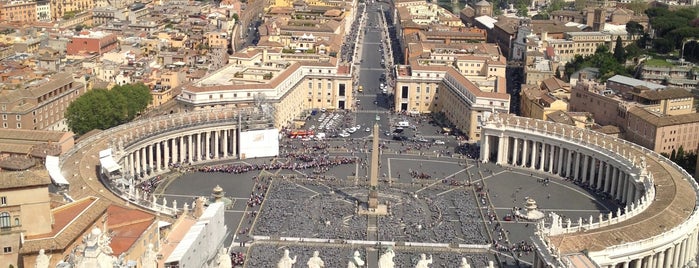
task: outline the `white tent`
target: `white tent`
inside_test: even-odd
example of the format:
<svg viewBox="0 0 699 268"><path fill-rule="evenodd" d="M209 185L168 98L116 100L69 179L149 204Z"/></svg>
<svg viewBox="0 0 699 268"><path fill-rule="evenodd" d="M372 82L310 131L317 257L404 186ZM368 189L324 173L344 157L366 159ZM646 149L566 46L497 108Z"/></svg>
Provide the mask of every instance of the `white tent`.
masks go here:
<svg viewBox="0 0 699 268"><path fill-rule="evenodd" d="M46 159L45 164L46 168L48 171L51 178L55 184L62 185L69 185L69 183L62 174L60 169L59 162L59 158L55 156L46 155Z"/></svg>
<svg viewBox="0 0 699 268"><path fill-rule="evenodd" d="M103 169L110 173L120 170L120 166L115 162L112 156L112 151L111 149L107 149L99 152L100 163Z"/></svg>

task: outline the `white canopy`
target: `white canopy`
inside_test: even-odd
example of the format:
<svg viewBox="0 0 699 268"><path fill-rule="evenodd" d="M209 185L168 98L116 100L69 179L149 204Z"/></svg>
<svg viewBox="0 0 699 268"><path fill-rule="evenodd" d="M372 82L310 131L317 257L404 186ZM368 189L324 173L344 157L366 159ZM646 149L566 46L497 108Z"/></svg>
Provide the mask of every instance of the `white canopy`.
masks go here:
<svg viewBox="0 0 699 268"><path fill-rule="evenodd" d="M110 173L116 171L117 171L121 168L120 167L114 160L112 156L112 151L111 149L107 149L99 152L100 163L103 169Z"/></svg>
<svg viewBox="0 0 699 268"><path fill-rule="evenodd" d="M53 182L56 184L61 185L69 185L69 183L62 174L59 165L59 158L55 156L53 156L47 155L46 158L45 165Z"/></svg>

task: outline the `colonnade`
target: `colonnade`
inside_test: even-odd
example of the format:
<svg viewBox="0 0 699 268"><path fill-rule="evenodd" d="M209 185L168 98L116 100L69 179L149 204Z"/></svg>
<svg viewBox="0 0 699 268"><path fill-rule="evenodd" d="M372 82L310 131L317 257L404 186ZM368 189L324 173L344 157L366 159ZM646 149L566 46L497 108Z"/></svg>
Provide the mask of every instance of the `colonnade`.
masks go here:
<svg viewBox="0 0 699 268"><path fill-rule="evenodd" d="M183 133L175 133L168 135L164 135L154 140L145 140L137 145L127 149L122 159L125 172L134 176L143 178L168 171L171 164L195 163L197 162L221 160L225 159L238 158L238 130L234 127L229 126L227 127L218 127L207 129L201 129L194 131L187 131Z"/></svg>
<svg viewBox="0 0 699 268"><path fill-rule="evenodd" d="M522 137L509 136L503 135L499 136L485 135L481 141L481 161L486 162L493 161L500 165L508 165L531 169L550 173L558 176L575 180L588 187L608 194L615 199L623 203L633 203L644 195L644 189L636 174L612 158L604 154L585 151L578 147L563 143L556 143Z"/></svg>
<svg viewBox="0 0 699 268"><path fill-rule="evenodd" d="M666 247L656 249L649 254L645 254L636 258L631 257L624 261L609 265L601 266L604 268L678 268L685 267L690 261L694 260L697 254L697 243L699 236L696 230L689 234L683 239Z"/></svg>

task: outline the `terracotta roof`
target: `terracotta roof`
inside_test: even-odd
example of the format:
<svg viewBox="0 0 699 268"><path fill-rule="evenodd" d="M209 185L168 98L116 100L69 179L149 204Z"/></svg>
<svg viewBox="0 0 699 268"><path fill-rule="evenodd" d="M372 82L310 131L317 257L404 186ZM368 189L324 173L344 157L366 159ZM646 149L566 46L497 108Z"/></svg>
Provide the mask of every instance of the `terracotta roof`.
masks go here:
<svg viewBox="0 0 699 268"><path fill-rule="evenodd" d="M566 112L557 110L546 115L547 121L550 121L574 126L575 122L572 117L567 114Z"/></svg>
<svg viewBox="0 0 699 268"><path fill-rule="evenodd" d="M141 236L155 221L155 216L139 210L130 209L116 205L112 205L107 208L107 228L112 236L112 240L110 245L114 253L113 256L118 256L132 247L133 245Z"/></svg>
<svg viewBox="0 0 699 268"><path fill-rule="evenodd" d="M602 133L610 135L614 134L618 134L622 132L621 131L619 127L611 125L604 125L606 126L601 126L593 128L591 129L593 130Z"/></svg>
<svg viewBox="0 0 699 268"><path fill-rule="evenodd" d="M662 90L645 90L638 93L634 95L650 100L662 100L671 99L686 98L693 97L693 94L684 89L678 88L669 88Z"/></svg>
<svg viewBox="0 0 699 268"><path fill-rule="evenodd" d="M542 87L550 92L554 91L557 89L563 88L570 87L570 85L559 79L555 77L551 77L542 81ZM570 91L570 89L567 90Z"/></svg>
<svg viewBox="0 0 699 268"><path fill-rule="evenodd" d="M91 226L103 215L110 203L109 201L103 200L96 197L87 197L52 210L54 222L51 233L27 237L20 251L21 254L37 252L41 249L63 250L77 240L82 233Z"/></svg>
<svg viewBox="0 0 699 268"><path fill-rule="evenodd" d="M695 123L699 122L699 113L692 113L680 115L658 115L650 112L643 108L637 107L631 107L628 112L636 116L654 126L659 127L687 124L690 123Z"/></svg>
<svg viewBox="0 0 699 268"><path fill-rule="evenodd" d="M22 171L0 171L0 189L7 189L20 187L41 186L50 184L51 180L48 174L48 171L42 168L33 169Z"/></svg>

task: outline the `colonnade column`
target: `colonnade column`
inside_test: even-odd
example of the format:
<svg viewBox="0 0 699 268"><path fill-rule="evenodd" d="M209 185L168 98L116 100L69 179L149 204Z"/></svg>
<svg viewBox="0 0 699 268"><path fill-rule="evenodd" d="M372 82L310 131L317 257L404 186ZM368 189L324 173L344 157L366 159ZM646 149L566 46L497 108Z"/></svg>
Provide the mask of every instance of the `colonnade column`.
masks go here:
<svg viewBox="0 0 699 268"><path fill-rule="evenodd" d="M575 155L574 167L574 171L573 173L574 175L573 179L575 180L579 180L579 178L580 166L583 160L582 157L585 156L580 153L581 152L576 152Z"/></svg>
<svg viewBox="0 0 699 268"><path fill-rule="evenodd" d="M481 148L481 159L483 163L485 163L489 161L489 150L490 144L489 139L490 141L490 136L488 135L484 135L486 136L482 137L483 141Z"/></svg>
<svg viewBox="0 0 699 268"><path fill-rule="evenodd" d="M196 153L196 161L201 161L202 159L202 138L203 133L199 132L201 133L197 133L197 138L196 147L194 150Z"/></svg>
<svg viewBox="0 0 699 268"><path fill-rule="evenodd" d="M568 149L568 154L566 162L567 167L566 168L566 172L565 172L567 177L572 177L572 169L574 161L573 162L574 153L572 150Z"/></svg>
<svg viewBox="0 0 699 268"><path fill-rule="evenodd" d="M549 156L548 163L549 161L548 167L546 170L547 172L554 173L554 165L555 153L556 151L554 146L552 145L554 144L548 144L549 150L548 158Z"/></svg>
<svg viewBox="0 0 699 268"><path fill-rule="evenodd" d="M172 138L171 142L170 143L172 144L172 148L170 148L170 152L172 152L172 158L170 158L173 163L176 163L179 158L178 152L180 151L180 145L177 141L178 138Z"/></svg>
<svg viewBox="0 0 699 268"><path fill-rule="evenodd" d="M612 193L610 192L610 188L612 177L612 175L614 168L611 164L607 163L607 168L605 174L604 192L608 193Z"/></svg>
<svg viewBox="0 0 699 268"><path fill-rule="evenodd" d="M220 153L219 144L220 144L219 139L220 133L219 135L220 130L215 130L213 133L213 158L215 159L219 159L220 156L219 151Z"/></svg>
<svg viewBox="0 0 699 268"><path fill-rule="evenodd" d="M184 160L185 154L187 150L186 151L184 140L186 136L182 136L179 140L180 152L180 158L176 160L178 161L176 162L180 162L180 164L184 163Z"/></svg>
<svg viewBox="0 0 699 268"><path fill-rule="evenodd" d="M564 163L563 161L564 157L564 149L562 146L558 146L558 153L559 151L558 157L558 161L556 173L559 176L563 175L562 174L563 167Z"/></svg>
<svg viewBox="0 0 699 268"><path fill-rule="evenodd" d="M165 170L169 170L169 164L171 159L171 146L174 146L175 144L175 139L166 139L164 145L165 143L164 149L165 153L163 159L163 165L165 169ZM174 154L174 149L173 152Z"/></svg>
<svg viewBox="0 0 699 268"><path fill-rule="evenodd" d="M156 171L159 172L161 171L162 162L164 157L161 154L161 147L163 142L161 141L162 142L157 142L155 146L156 146L155 161L156 159Z"/></svg>
<svg viewBox="0 0 699 268"><path fill-rule="evenodd" d="M587 180L587 176L589 168L590 157L586 155L583 155L583 164L582 173L583 171L582 178L582 182L586 182Z"/></svg>
<svg viewBox="0 0 699 268"><path fill-rule="evenodd" d="M133 153L130 153L126 155L125 168L126 172L129 174L134 174L135 172L133 162Z"/></svg>
<svg viewBox="0 0 699 268"><path fill-rule="evenodd" d="M513 137L513 147L511 151L512 151L512 165L517 165L518 159L519 149L518 145L519 147L518 141L519 143L519 138Z"/></svg>
<svg viewBox="0 0 699 268"><path fill-rule="evenodd" d="M228 147L229 149L228 138L229 130L223 130L223 145L222 147L223 151L223 155L225 159L226 158L228 157Z"/></svg>
<svg viewBox="0 0 699 268"><path fill-rule="evenodd" d="M205 155L203 159L207 160L211 159L211 131L207 131L206 133L205 131L205 145L204 149Z"/></svg>
<svg viewBox="0 0 699 268"><path fill-rule="evenodd" d="M147 174L147 163L146 148L144 147L139 150L141 155L141 172L145 174L146 172Z"/></svg>
<svg viewBox="0 0 699 268"><path fill-rule="evenodd" d="M187 154L188 162L191 164L193 161L193 155L195 154L194 147L194 135L199 135L197 134L192 134L188 136L188 144L187 148L188 152Z"/></svg>
<svg viewBox="0 0 699 268"><path fill-rule="evenodd" d="M153 171L154 172L155 166L154 164L153 145L147 145L146 148L148 159L148 167L150 172L149 173L150 175Z"/></svg>
<svg viewBox="0 0 699 268"><path fill-rule="evenodd" d="M615 167L614 169L611 187L610 193L615 200L618 196L616 192L619 176L621 172L621 171L619 168Z"/></svg>
<svg viewBox="0 0 699 268"><path fill-rule="evenodd" d="M522 167L527 167L528 153L529 141L525 139L523 139L523 146L522 159L523 157L521 164Z"/></svg>
<svg viewBox="0 0 699 268"><path fill-rule="evenodd" d="M665 256L665 250L658 252L658 256L656 262L655 268L663 268Z"/></svg>
<svg viewBox="0 0 699 268"><path fill-rule="evenodd" d="M605 170L609 171L608 170L608 164L604 162L600 161L600 166L599 171L597 175L597 182L596 189L600 189L602 188L603 176L604 175L606 174Z"/></svg>

